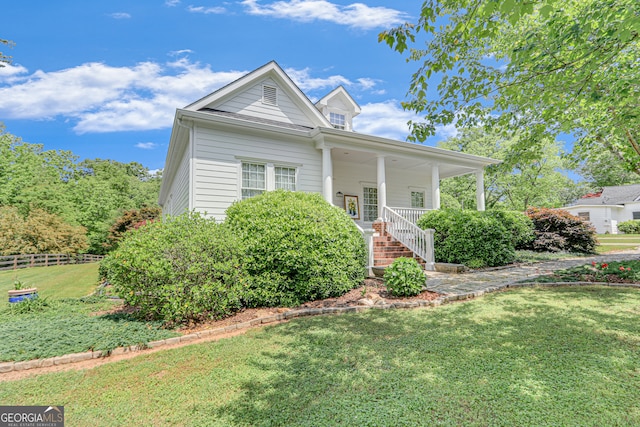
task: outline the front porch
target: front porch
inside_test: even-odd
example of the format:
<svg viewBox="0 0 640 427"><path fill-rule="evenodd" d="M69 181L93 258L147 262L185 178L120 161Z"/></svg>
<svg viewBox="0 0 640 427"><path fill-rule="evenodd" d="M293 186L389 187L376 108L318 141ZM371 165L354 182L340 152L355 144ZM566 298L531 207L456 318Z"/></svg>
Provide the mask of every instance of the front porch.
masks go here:
<svg viewBox="0 0 640 427"><path fill-rule="evenodd" d="M476 180L477 210L485 210L484 166L495 162L494 160L423 146L416 152L416 144L401 143L394 147L386 147L376 150L345 144L339 141L330 141L326 136L316 141L316 147L322 151L322 190L325 200L339 207L348 208L347 203L352 207L347 211L362 231L369 249L369 266L386 266L399 256L415 257L428 270L434 270L433 230L421 230L416 224L419 217L427 211L440 208L440 184L442 179L474 173Z"/></svg>

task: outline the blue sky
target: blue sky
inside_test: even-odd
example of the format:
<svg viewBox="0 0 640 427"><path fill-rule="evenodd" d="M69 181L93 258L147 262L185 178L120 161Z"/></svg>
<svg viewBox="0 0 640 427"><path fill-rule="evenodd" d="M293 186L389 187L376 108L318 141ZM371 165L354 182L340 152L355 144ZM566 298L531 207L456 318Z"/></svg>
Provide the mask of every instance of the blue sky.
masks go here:
<svg viewBox="0 0 640 427"><path fill-rule="evenodd" d="M271 60L276 60L312 100L317 100L339 85L344 85L362 108L362 114L354 120L355 131L404 140L408 132L406 122L415 116L401 109L416 64L407 64L402 56L376 40L379 32L407 21L416 21L421 2L411 1L265 0L211 1L204 0L70 1L21 0L5 3L0 38L12 40L16 46L0 49L13 57L13 64L0 70L0 120L9 132L28 142L44 144L45 149L71 150L81 158L108 158L123 162L138 161L152 170L163 167L175 109L183 107ZM430 144L451 135L452 128L441 128Z"/></svg>

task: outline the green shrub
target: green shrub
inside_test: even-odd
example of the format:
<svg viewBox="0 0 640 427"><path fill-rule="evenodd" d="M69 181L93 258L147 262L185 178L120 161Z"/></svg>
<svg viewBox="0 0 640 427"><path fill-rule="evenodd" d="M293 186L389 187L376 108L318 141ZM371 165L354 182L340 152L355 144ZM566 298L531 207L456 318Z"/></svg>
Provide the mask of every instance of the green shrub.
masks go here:
<svg viewBox="0 0 640 427"><path fill-rule="evenodd" d="M415 259L401 257L394 260L392 264L385 268L384 279L387 289L393 296L414 296L421 292L426 281L426 277L422 268Z"/></svg>
<svg viewBox="0 0 640 427"><path fill-rule="evenodd" d="M623 233L628 234L640 234L640 220L627 220L629 221L625 221L618 224L618 230Z"/></svg>
<svg viewBox="0 0 640 427"><path fill-rule="evenodd" d="M154 222L127 233L116 249L101 262L101 273L114 287L115 292L128 304L139 309L138 314L146 318L160 320L169 323L227 316L240 308L245 280L241 267L242 249L238 240L227 226L194 214L186 214L164 221Z"/></svg>
<svg viewBox="0 0 640 427"><path fill-rule="evenodd" d="M538 251L556 252L563 251L587 253L594 253L597 244L595 228L590 223L579 218L562 209L530 208L525 213L533 220L535 239L531 244L531 249Z"/></svg>
<svg viewBox="0 0 640 427"><path fill-rule="evenodd" d="M486 214L492 216L498 220L507 230L511 232L513 245L516 250L529 248L535 238L533 222L525 213L518 211L510 211L497 209L486 211Z"/></svg>
<svg viewBox="0 0 640 427"><path fill-rule="evenodd" d="M354 223L343 210L329 204L318 194L282 191L273 191L233 204L227 211L227 224L240 235L247 250L244 262L249 276L250 286L247 303L251 306L297 305L306 301L342 295L349 290L358 287L365 277L366 249L363 237Z"/></svg>
<svg viewBox="0 0 640 427"><path fill-rule="evenodd" d="M434 242L435 258L437 262L443 262L463 264L472 268L505 265L514 261L516 256L513 242L514 238L512 233L491 213L467 210L437 210L428 212L419 219L417 225L423 229L435 229Z"/></svg>

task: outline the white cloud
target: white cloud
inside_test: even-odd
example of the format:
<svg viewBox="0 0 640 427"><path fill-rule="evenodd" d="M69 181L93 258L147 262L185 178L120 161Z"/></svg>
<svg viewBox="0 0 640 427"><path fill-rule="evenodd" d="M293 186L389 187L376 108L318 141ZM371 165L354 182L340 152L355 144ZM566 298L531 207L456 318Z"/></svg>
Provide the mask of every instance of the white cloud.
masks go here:
<svg viewBox="0 0 640 427"><path fill-rule="evenodd" d="M411 111L407 111L402 108L399 101L395 100L389 100L381 103L370 103L361 107L362 113L354 118L354 129L358 132L399 140L405 140L410 133L408 123L410 121L418 122L422 121L422 117ZM453 137L458 136L459 132L456 128L455 123L443 126L436 126L435 135L426 141L430 144Z"/></svg>
<svg viewBox="0 0 640 427"><path fill-rule="evenodd" d="M182 1L178 0L166 0L165 3L166 6L170 7L174 7L178 5Z"/></svg>
<svg viewBox="0 0 640 427"><path fill-rule="evenodd" d="M130 19L131 17L132 16L128 13L124 12L115 12L117 13L112 13L108 16L110 16L115 19Z"/></svg>
<svg viewBox="0 0 640 427"><path fill-rule="evenodd" d="M226 9L223 7L214 7L194 6L191 5L187 7L187 11L191 12L192 13L213 14L222 14L226 12Z"/></svg>
<svg viewBox="0 0 640 427"><path fill-rule="evenodd" d="M147 150L151 150L155 149L158 145L156 143L150 142L140 142L135 145L136 148Z"/></svg>
<svg viewBox="0 0 640 427"><path fill-rule="evenodd" d="M194 52L190 49L181 49L183 50L178 50L169 52L168 55L171 56L181 56L187 54L192 53Z"/></svg>
<svg viewBox="0 0 640 427"><path fill-rule="evenodd" d="M440 137L440 139L446 139L458 136L459 132L454 123L452 123L447 125L441 126L436 126L436 136Z"/></svg>
<svg viewBox="0 0 640 427"><path fill-rule="evenodd" d="M71 68L49 72L38 70L32 73L23 66L11 65L0 69L0 118L43 120L62 118L73 124L73 130L80 134L169 128L172 124L176 108L184 106L245 75L247 71L212 71L209 65L203 65L183 57L167 63L145 62L128 67L115 67L102 63L87 63ZM323 91L322 95L341 84L353 91L368 90L375 88L376 80L365 78L351 80L338 74L322 78L313 77L307 68L299 70L290 68L286 71L303 91ZM362 132L380 134L386 123L387 129L395 129L394 137L404 138L406 134L406 113L390 109L391 104L370 104L369 115L376 115L375 106L388 108L369 121L358 118ZM367 108L360 117L367 117ZM399 123L391 124L394 117Z"/></svg>
<svg viewBox="0 0 640 427"><path fill-rule="evenodd" d="M325 21L354 28L367 30L377 28L386 28L403 23L409 19L408 15L400 11L384 7L370 7L362 3L355 3L344 6L335 4L325 0L300 0L276 1L266 5L259 4L257 0L244 0L240 3L245 6L248 13L252 15L269 16L303 22Z"/></svg>
<svg viewBox="0 0 640 427"><path fill-rule="evenodd" d="M311 77L309 68L298 70L291 68L287 68L285 71L302 91L310 91L327 88L334 88L341 85L349 86L353 83L346 78L340 75L335 75L324 78L317 78Z"/></svg>
<svg viewBox="0 0 640 427"><path fill-rule="evenodd" d="M405 140L409 133L408 121L420 119L414 113L403 110L400 104L397 100L389 100L384 102L364 104L361 108L361 114L354 118L354 128L357 132L399 140Z"/></svg>
<svg viewBox="0 0 640 427"><path fill-rule="evenodd" d="M199 98L244 75L244 71L213 72L210 67L180 59L166 64L144 62L131 67L114 67L101 63L87 63L72 68L51 72L37 71L31 74L23 67L10 66L0 70L0 117L41 120L65 117L75 123L74 129L77 133L159 129L171 127L176 107L184 106Z"/></svg>
<svg viewBox="0 0 640 427"><path fill-rule="evenodd" d="M359 78L353 81L341 75L334 75L323 78L312 77L310 68L299 69L287 68L285 71L300 89L305 92L309 91L333 89L341 85L353 89L358 90L371 91L378 82L378 80L367 78Z"/></svg>

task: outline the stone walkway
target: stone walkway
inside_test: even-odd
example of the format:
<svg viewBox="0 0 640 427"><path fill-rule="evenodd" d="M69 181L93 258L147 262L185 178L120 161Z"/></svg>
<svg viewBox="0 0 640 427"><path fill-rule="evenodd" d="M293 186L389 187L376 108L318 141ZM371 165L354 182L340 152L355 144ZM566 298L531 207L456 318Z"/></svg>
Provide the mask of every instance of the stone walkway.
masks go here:
<svg viewBox="0 0 640 427"><path fill-rule="evenodd" d="M454 274L434 272L427 272L427 289L434 292L451 295L465 295L476 292L482 293L495 291L509 286L514 283L552 273L554 271L591 263L593 261L600 263L613 261L634 260L640 259L640 248L616 253L595 256L575 258L556 261L528 264L522 264L517 266L470 272L459 274Z"/></svg>

